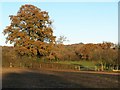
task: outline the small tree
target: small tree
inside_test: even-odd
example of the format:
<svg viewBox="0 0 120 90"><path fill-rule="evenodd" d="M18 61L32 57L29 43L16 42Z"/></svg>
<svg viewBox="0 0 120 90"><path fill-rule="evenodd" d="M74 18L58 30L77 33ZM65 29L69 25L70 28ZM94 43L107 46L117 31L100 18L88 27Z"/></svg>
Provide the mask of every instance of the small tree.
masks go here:
<svg viewBox="0 0 120 90"><path fill-rule="evenodd" d="M48 12L44 11L43 11L35 6L31 5L22 5L17 13L17 15L10 15L11 24L9 26L8 25L4 31L3 30L4 35L7 35L6 42L10 41L11 45L13 43L20 55L36 56L42 56L49 55L53 45L55 41L55 36L53 36L53 32L52 25L51 27L52 22L49 18Z"/></svg>
<svg viewBox="0 0 120 90"><path fill-rule="evenodd" d="M62 43L69 40L66 39L68 38L64 36L60 36L57 40L56 43L59 44L64 44Z"/></svg>

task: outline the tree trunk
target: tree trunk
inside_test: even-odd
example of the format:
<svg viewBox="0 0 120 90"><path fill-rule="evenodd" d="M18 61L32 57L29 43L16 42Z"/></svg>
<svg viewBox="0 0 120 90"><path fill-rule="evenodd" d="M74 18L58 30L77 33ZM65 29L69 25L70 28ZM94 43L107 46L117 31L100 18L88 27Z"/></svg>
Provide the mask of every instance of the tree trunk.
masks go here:
<svg viewBox="0 0 120 90"><path fill-rule="evenodd" d="M119 65L117 63L117 71L119 69Z"/></svg>
<svg viewBox="0 0 120 90"><path fill-rule="evenodd" d="M101 64L101 70L104 71L104 66L102 61Z"/></svg>

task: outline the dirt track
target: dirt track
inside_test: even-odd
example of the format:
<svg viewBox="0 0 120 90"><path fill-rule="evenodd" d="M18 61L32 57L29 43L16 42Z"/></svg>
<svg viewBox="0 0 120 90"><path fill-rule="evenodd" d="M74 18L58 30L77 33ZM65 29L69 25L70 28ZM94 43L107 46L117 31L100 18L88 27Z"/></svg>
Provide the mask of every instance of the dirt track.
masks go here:
<svg viewBox="0 0 120 90"><path fill-rule="evenodd" d="M43 70L25 69L7 68L3 68L2 71L2 82L3 88L115 88L119 87L120 82L118 82L118 76L120 76L120 75L116 74L112 74L104 73L106 74L100 73L102 74L92 72L90 73L84 72L62 71Z"/></svg>

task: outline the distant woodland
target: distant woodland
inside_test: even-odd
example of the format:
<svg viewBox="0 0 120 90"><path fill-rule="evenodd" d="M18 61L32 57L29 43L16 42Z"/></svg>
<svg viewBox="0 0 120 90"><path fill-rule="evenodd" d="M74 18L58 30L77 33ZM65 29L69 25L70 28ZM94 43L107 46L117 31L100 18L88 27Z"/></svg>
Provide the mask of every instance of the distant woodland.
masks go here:
<svg viewBox="0 0 120 90"><path fill-rule="evenodd" d="M7 63L9 65L10 61L12 63L17 63L24 62L28 63L32 61L38 61L38 63L41 62L51 62L68 61L89 61L93 62L92 61L96 62L96 66L98 64L102 65L101 64L105 65L112 66L120 65L119 61L118 60L118 46L112 43L109 43L105 42L107 43L95 44L80 44L64 45L62 44L54 45L54 48L52 50L52 54L48 57L49 56L35 57L30 57L27 55L19 55L17 52L15 47L2 46L2 51L3 65L4 67Z"/></svg>

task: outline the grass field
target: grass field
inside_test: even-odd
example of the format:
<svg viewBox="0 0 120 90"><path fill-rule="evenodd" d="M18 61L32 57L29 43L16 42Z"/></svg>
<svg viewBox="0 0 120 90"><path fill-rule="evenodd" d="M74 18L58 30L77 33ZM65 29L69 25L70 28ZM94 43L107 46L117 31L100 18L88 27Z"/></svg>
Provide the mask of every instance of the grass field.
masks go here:
<svg viewBox="0 0 120 90"><path fill-rule="evenodd" d="M82 67L81 68L81 70L95 70L95 66L96 62L92 61L61 61L57 62L54 63L58 63L63 64L74 65Z"/></svg>
<svg viewBox="0 0 120 90"><path fill-rule="evenodd" d="M92 66L94 67L95 66L95 62L91 61L60 61L58 63L65 64L69 64L78 65L89 66L93 67Z"/></svg>
<svg viewBox="0 0 120 90"><path fill-rule="evenodd" d="M2 71L2 77L3 75L2 82L3 88L115 88L119 87L120 83L118 80L118 76L120 76L120 74L115 73L106 73L102 72L97 73L77 71L59 71L53 70L35 69L29 69L11 68L3 68Z"/></svg>

